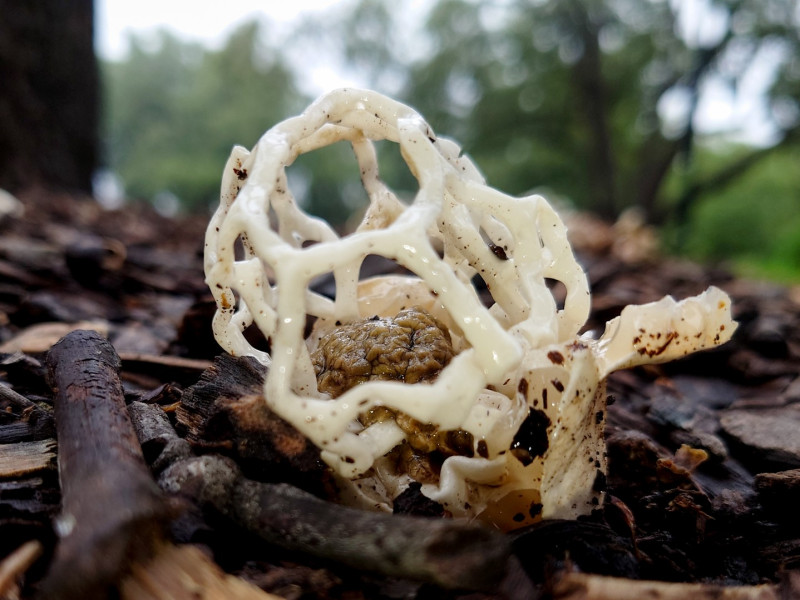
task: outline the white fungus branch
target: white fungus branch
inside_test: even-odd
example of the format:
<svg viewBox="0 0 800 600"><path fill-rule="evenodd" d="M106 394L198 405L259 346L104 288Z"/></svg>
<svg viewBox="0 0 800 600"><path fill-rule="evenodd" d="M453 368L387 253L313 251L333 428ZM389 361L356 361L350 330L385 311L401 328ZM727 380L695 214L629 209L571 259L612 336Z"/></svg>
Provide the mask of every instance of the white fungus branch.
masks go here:
<svg viewBox="0 0 800 600"><path fill-rule="evenodd" d="M453 141L437 138L422 117L409 107L369 90L341 89L321 97L302 114L274 126L250 152L237 146L224 168L220 206L206 231L205 275L218 307L213 326L216 339L232 355L251 355L270 366L263 393L269 406L321 448L323 458L340 478L343 501L386 509L414 478L397 455L414 433L395 419L366 420L363 416L380 408L439 432L461 432L473 447L448 456L422 481L422 492L456 516L479 517L508 530L542 517L573 517L590 512L604 497L597 475L605 472L604 423L604 377L617 369L674 358L725 342L734 331L728 296L716 289L678 303L668 297L652 305L627 307L598 341L578 335L589 315L590 297L586 276L573 255L562 221L541 195L513 198L486 186L478 170ZM427 312L447 328L455 354L433 381L411 384L377 378L363 381L333 398L318 390L312 355L321 339L340 325L375 316L390 318L411 306ZM341 237L326 223L303 212L291 194L285 170L300 154L343 140L351 142L370 203L360 224L352 235ZM405 205L380 179L372 139L395 141L420 187L413 201ZM358 281L362 261L370 254L390 258L413 273L410 277L389 276ZM311 281L322 274L334 275L336 296L329 299L310 290ZM271 343L270 354L250 346L242 331L254 323ZM559 281L566 287L566 301L560 310L546 281ZM479 274L494 299L486 308L471 281ZM317 317L313 334L304 340L306 317Z"/></svg>

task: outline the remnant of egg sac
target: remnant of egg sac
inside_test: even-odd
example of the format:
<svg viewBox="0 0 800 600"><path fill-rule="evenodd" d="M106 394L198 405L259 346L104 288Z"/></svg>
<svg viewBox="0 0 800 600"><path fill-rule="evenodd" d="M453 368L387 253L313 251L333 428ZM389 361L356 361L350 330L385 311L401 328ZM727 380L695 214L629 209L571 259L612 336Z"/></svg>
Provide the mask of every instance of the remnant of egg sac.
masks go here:
<svg viewBox="0 0 800 600"><path fill-rule="evenodd" d="M541 195L513 198L486 186L478 170L454 142L438 137L415 110L369 90L339 89L320 98L302 114L272 127L250 151L235 147L224 170L220 205L206 230L205 277L218 305L213 325L216 340L232 355L253 355L269 367L264 393L268 406L316 444L337 478L343 502L385 510L415 480L423 493L457 517L478 518L508 530L543 518L574 518L590 511L603 500L606 463L603 436L606 376L615 369L668 360L725 342L735 330L728 297L717 288L680 302L667 298L651 305L626 307L598 340L578 335L590 312L587 278L575 259L561 219ZM285 170L298 155L344 139L352 145L370 203L356 231L342 238L326 222L304 213L290 193ZM396 142L420 186L412 203L403 203L380 179L372 139ZM393 260L413 274L358 280L362 260L371 253ZM254 348L242 333L254 323L270 341L271 354ZM326 298L310 288L315 277L333 274L336 297ZM563 308L559 309L547 283L553 279L567 288ZM472 282L480 276L493 300L485 307ZM308 316L316 320L310 336L304 339Z"/></svg>

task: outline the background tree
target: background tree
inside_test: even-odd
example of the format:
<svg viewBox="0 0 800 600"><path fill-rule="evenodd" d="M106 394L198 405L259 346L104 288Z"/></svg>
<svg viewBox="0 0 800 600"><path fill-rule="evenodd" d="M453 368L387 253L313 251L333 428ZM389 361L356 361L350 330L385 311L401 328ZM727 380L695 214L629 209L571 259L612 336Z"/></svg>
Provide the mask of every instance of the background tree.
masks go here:
<svg viewBox="0 0 800 600"><path fill-rule="evenodd" d="M19 2L0 0L0 137L0 186L15 191L32 184L89 192L98 156L98 138L99 98L97 66L93 46L93 0Z"/></svg>
<svg viewBox="0 0 800 600"><path fill-rule="evenodd" d="M123 178L128 193L132 198L151 199L162 193L175 194L187 208L206 206L218 200L221 169L232 147L237 144L250 148L269 127L300 109L303 103L294 85L293 77L283 58L264 39L264 32L257 23L249 23L234 32L223 49L215 52L181 40L162 30L153 39L132 37L130 55L125 61L105 64L107 105L105 127L109 165Z"/></svg>
<svg viewBox="0 0 800 600"><path fill-rule="evenodd" d="M792 260L800 238L800 182L783 165L791 165L800 147L800 0L708 0L690 3L677 0L511 0L487 3L470 0L443 0L431 4L421 24L410 17L418 5L410 0L351 0L318 17L306 19L288 38L279 39L254 24L239 29L220 52L190 46L162 33L158 43L136 38L128 60L106 65L109 85L108 135L111 165L123 175L130 194L148 199L167 189L192 206L216 201L220 169L233 143L249 146L270 126L300 109L309 99L299 92L319 63L337 62L374 89L398 97L421 111L438 133L457 138L495 186L517 195L536 190L612 219L629 207L638 207L650 222L665 227L665 240L709 258L723 257L729 245L704 230L724 223L707 206L737 206L741 222L760 223L757 235L741 236L732 252L772 254L772 261ZM365 201L349 148L343 145L301 157L289 170L290 184L307 209L339 225ZM773 134L769 143L759 146L736 140L736 126L719 133L697 128L711 91L724 88L735 98L757 71L767 76L765 119ZM379 148L384 179L411 196L417 186L390 143ZM771 202L744 198L739 189L757 190ZM769 205L770 219L750 216ZM713 248L697 241L702 236L718 239ZM693 20L685 17L692 6L702 11ZM766 222L779 224L769 233Z"/></svg>
<svg viewBox="0 0 800 600"><path fill-rule="evenodd" d="M412 66L405 97L433 120L441 122L440 130L455 130L492 180L516 192L544 185L611 219L627 206L640 206L651 221L661 223L670 213L682 220L694 200L736 177L777 148L796 143L798 123L798 2L785 0L714 2L707 10L720 31L711 39L695 39L691 32L682 32L676 10L682 3L629 0L561 0L508 2L502 8L459 0L439 2L429 17L426 31L435 49L430 58ZM777 142L767 150L753 148L719 171L698 173L684 168L692 159L700 140L695 127L702 94L712 80L722 81L735 91L752 65L777 45L781 50L769 98ZM666 178L677 173L685 180L680 192L667 198ZM661 108L667 102L681 106L677 119L665 120Z"/></svg>

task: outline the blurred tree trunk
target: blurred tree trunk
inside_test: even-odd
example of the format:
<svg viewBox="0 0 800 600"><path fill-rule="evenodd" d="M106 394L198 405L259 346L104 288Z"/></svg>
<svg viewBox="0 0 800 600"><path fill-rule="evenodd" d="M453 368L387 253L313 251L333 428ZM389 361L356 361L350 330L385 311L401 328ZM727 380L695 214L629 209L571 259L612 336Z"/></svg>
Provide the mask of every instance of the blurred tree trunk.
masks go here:
<svg viewBox="0 0 800 600"><path fill-rule="evenodd" d="M31 185L40 184L50 187L88 192L91 188L91 176L97 162L99 93L98 72L93 43L93 0L38 0L34 1L0 0L0 139L0 187L15 191Z"/></svg>
<svg viewBox="0 0 800 600"><path fill-rule="evenodd" d="M597 24L592 21L586 5L581 1L574 1L563 5L582 43L583 50L573 69L575 84L579 94L580 108L585 118L589 133L587 170L594 189L593 208L599 215L612 220L618 215L619 211L615 180L617 176L611 139L612 135L608 121L609 109L606 90L606 83L602 70L602 55L599 42L599 29Z"/></svg>

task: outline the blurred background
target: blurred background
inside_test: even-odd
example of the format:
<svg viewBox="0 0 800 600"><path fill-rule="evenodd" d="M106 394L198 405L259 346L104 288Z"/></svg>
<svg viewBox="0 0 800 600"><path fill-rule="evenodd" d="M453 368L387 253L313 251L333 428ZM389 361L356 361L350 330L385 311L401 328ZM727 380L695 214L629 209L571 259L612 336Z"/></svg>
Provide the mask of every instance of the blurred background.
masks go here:
<svg viewBox="0 0 800 600"><path fill-rule="evenodd" d="M609 221L631 214L657 229L664 251L707 262L724 262L741 274L800 282L800 0L555 0L437 1L376 0L208 3L92 0L24 2L0 1L0 186L13 192L33 183L87 191L112 210L126 203L150 203L164 214L207 212L216 206L222 168L233 144L251 147L268 127L301 111L317 95L344 84L370 87L414 106L439 134L456 139L484 172L489 184L513 195L540 192L559 205L589 211ZM339 145L300 158L288 171L293 192L307 210L340 225L367 203L349 147ZM412 196L416 185L393 146L380 146L383 178L402 194Z"/></svg>

